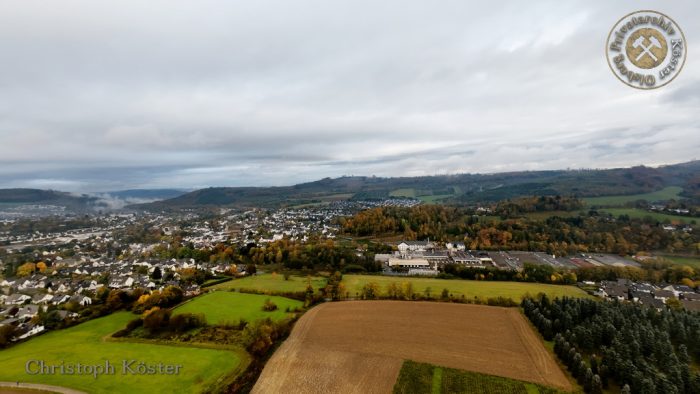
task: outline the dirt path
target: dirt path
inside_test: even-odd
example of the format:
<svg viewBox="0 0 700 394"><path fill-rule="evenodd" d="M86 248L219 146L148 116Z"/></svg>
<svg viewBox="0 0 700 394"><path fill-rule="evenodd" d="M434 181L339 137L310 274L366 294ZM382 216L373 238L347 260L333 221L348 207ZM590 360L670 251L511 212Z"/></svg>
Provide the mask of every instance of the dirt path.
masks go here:
<svg viewBox="0 0 700 394"><path fill-rule="evenodd" d="M85 392L58 386L54 386L41 384L25 383L20 382L18 385L17 382L0 382L0 393L11 393L13 389L24 389L39 390L43 392L51 393L72 394L86 394ZM18 390L14 391L20 393L25 393L25 392Z"/></svg>
<svg viewBox="0 0 700 394"><path fill-rule="evenodd" d="M349 301L321 305L311 310L298 321L291 335L273 356L264 369L254 389L253 393L286 392L315 393L343 392L354 393L390 393L395 383L402 361L407 359L448 367L513 378L570 390L570 383L519 312L515 309L459 304L391 301Z"/></svg>

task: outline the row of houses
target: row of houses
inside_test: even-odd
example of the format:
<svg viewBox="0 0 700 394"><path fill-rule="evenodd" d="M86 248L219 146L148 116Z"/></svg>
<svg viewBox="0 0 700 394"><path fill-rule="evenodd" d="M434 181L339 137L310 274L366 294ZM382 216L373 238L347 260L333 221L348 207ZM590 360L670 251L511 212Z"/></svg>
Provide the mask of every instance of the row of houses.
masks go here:
<svg viewBox="0 0 700 394"><path fill-rule="evenodd" d="M586 283L588 285L597 285L598 289L594 293L594 295L610 300L625 301L633 302L652 307L659 310L664 309L669 299L677 299L685 309L692 311L700 311L700 294L693 289L686 285L666 284L656 285L644 282L636 282L626 279L620 279L616 281L604 281L598 284L590 282Z"/></svg>

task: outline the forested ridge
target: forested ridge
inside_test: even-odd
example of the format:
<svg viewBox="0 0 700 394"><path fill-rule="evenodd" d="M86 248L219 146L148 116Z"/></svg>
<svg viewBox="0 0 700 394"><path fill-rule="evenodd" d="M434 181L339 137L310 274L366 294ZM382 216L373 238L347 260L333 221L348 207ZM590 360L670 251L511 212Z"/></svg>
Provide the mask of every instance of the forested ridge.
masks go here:
<svg viewBox="0 0 700 394"><path fill-rule="evenodd" d="M412 208L392 207L383 207L366 210L348 218L339 218L339 223L346 234L357 236L393 236L400 235L406 240L427 239L438 241L463 241L469 250L506 250L543 251L549 254L569 255L581 252L596 252L626 255L644 251L660 250L670 252L698 252L700 240L695 232L666 231L658 221L647 219L638 219L622 216L616 218L593 211L584 216L568 217L553 216L546 219L515 218L486 220L476 215L473 209L453 206L421 205Z"/></svg>

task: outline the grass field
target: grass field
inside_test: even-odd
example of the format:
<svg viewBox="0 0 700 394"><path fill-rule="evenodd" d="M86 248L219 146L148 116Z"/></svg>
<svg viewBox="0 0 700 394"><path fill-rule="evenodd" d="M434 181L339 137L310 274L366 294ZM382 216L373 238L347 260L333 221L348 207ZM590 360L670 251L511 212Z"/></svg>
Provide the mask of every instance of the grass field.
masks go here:
<svg viewBox="0 0 700 394"><path fill-rule="evenodd" d="M692 267L696 269L700 269L700 257L685 257L681 256L661 255L659 256L670 261L675 264L680 265L686 265Z"/></svg>
<svg viewBox="0 0 700 394"><path fill-rule="evenodd" d="M668 220L672 223L691 223L691 221L697 221L698 218L679 216L656 212L650 212L642 209L628 208L605 208L597 210L600 212L604 212L612 214L615 218L621 215L627 215L631 218L635 218L642 219L646 217L650 217L654 220L661 222Z"/></svg>
<svg viewBox="0 0 700 394"><path fill-rule="evenodd" d="M425 203L432 204L439 202L441 200L455 196L452 194L447 194L443 195L428 195L416 197L420 200Z"/></svg>
<svg viewBox="0 0 700 394"><path fill-rule="evenodd" d="M312 277L290 276L287 281L282 274L259 274L261 275L249 276L234 280L210 287L213 289L225 290L245 288L263 291L278 292L301 292L305 290L309 281L315 290L325 286L326 282L325 278L316 276Z"/></svg>
<svg viewBox="0 0 700 394"><path fill-rule="evenodd" d="M381 292L385 292L390 283L400 284L407 281L412 283L414 292L424 294L429 287L432 297L438 297L445 287L454 296L459 297L463 295L467 298L480 297L504 297L519 301L526 294L536 295L541 292L545 293L552 297L572 296L587 297L587 293L574 286L553 285L530 283L460 280L452 280L428 278L379 276L361 275L343 275L343 281L352 298L359 292L366 283L373 282L379 285Z"/></svg>
<svg viewBox="0 0 700 394"><path fill-rule="evenodd" d="M396 189L390 192L389 195L391 197L399 197L416 198L422 201L422 202L431 204L439 201L453 196L459 192L457 190L455 194L450 194L434 195L429 191L424 190L418 191L413 188L402 188L400 189Z"/></svg>
<svg viewBox="0 0 700 394"><path fill-rule="evenodd" d="M51 332L5 350L0 351L0 381L15 381L47 384L73 388L92 393L194 393L203 391L225 375L240 372L249 362L249 356L243 351L218 350L189 347L123 342L107 342L103 338L124 327L129 320L133 319L134 315L128 312L120 312L93 320L68 329ZM75 363L90 365L104 365L106 359L115 367L115 375L102 375L95 378L91 375L30 375L25 372L25 364L29 360L43 360L46 364ZM140 375L122 374L122 360L132 360L153 364L161 363L183 365L178 375Z"/></svg>
<svg viewBox="0 0 700 394"><path fill-rule="evenodd" d="M204 313L208 324L220 324L225 322L238 323L241 318L249 322L261 319L270 318L274 320L280 320L290 315L285 309L303 308L303 302L282 297L241 293L225 291L216 291L198 297L178 307L174 311L175 315L182 313ZM268 299L277 305L277 310L269 312L262 310L263 303Z"/></svg>
<svg viewBox="0 0 700 394"><path fill-rule="evenodd" d="M495 376L419 363L408 360L404 362L393 390L393 394L429 393L436 394L459 393L494 394L548 394L565 393L558 390L531 383Z"/></svg>
<svg viewBox="0 0 700 394"><path fill-rule="evenodd" d="M583 199L589 207L596 206L621 206L629 202L633 202L639 200L645 200L649 202L675 199L679 199L679 194L682 190L682 187L671 186L654 192L641 194L631 195L606 196L585 198Z"/></svg>
<svg viewBox="0 0 700 394"><path fill-rule="evenodd" d="M414 198L416 197L416 193L415 189L411 188L404 188L402 189L396 189L390 192L389 195L391 197L405 197Z"/></svg>

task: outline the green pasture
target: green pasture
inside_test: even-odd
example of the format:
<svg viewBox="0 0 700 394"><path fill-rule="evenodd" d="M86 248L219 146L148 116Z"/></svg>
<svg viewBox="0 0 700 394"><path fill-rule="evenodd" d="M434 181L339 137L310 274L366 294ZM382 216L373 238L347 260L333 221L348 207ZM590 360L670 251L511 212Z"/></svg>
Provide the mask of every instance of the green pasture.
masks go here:
<svg viewBox="0 0 700 394"><path fill-rule="evenodd" d="M682 188L677 186L670 186L663 189L653 192L641 194L629 195L606 196L583 198L583 199L589 207L596 206L621 206L629 202L634 202L638 200L645 200L649 202L657 201L661 201L680 198L678 194L682 192Z"/></svg>
<svg viewBox="0 0 700 394"><path fill-rule="evenodd" d="M436 394L453 393L498 394L552 394L563 393L562 391L528 382L473 372L435 366L429 364L405 361L402 366L396 383L393 390L393 394L426 393Z"/></svg>
<svg viewBox="0 0 700 394"><path fill-rule="evenodd" d="M439 297L443 289L447 289L453 296L469 298L480 297L484 298L497 297L511 298L517 302L527 294L534 295L544 293L552 298L565 296L578 297L588 297L587 293L578 288L573 286L532 283L514 282L482 281L412 277L403 277L360 275L345 274L342 282L352 298L360 293L363 286L370 282L378 284L383 295L391 283L401 284L405 282L411 282L414 293L426 294L428 287L432 297Z"/></svg>
<svg viewBox="0 0 700 394"><path fill-rule="evenodd" d="M261 291L265 291L273 293L280 292L304 292L309 282L315 290L326 286L326 279L319 276L306 277L302 276L290 276L286 281L283 274L267 273L237 279L217 285L211 287L211 289L221 290L240 289L251 289Z"/></svg>
<svg viewBox="0 0 700 394"><path fill-rule="evenodd" d="M261 319L270 318L274 320L280 320L290 315L285 309L292 310L303 307L303 302L283 297L242 293L226 291L214 291L195 298L178 307L173 311L174 315L185 313L201 313L205 315L208 324L237 323L242 319L251 322ZM278 306L277 310L268 312L262 310L263 305L268 299Z"/></svg>
<svg viewBox="0 0 700 394"><path fill-rule="evenodd" d="M14 381L45 384L67 387L91 393L195 393L204 391L225 376L241 372L249 362L249 356L244 351L220 350L191 347L110 341L106 340L112 333L125 327L126 323L136 316L128 312L119 312L63 330L53 331L7 349L0 351L0 381ZM114 366L114 374L97 376L81 374L41 374L31 375L26 372L25 366L29 360L43 361L47 365L76 364L104 366L107 361ZM136 360L136 363L182 365L179 374L170 375L162 374L133 375L129 373L123 374L123 360Z"/></svg>

